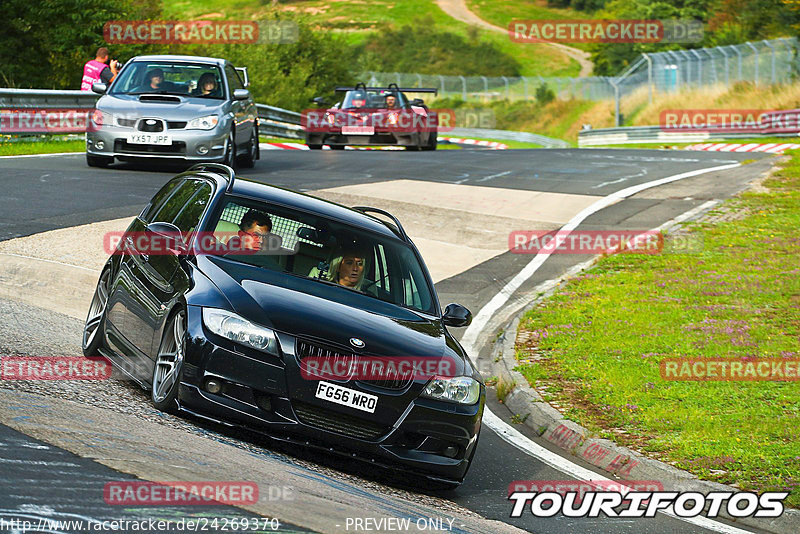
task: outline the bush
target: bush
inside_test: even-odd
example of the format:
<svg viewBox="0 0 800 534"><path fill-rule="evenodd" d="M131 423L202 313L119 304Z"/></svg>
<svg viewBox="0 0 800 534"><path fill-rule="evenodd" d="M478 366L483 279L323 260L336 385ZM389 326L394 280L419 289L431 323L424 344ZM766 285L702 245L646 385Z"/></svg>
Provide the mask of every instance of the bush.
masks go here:
<svg viewBox="0 0 800 534"><path fill-rule="evenodd" d="M537 101L540 105L545 105L553 101L556 96L554 92L546 83L543 83L537 87L535 93L535 97Z"/></svg>

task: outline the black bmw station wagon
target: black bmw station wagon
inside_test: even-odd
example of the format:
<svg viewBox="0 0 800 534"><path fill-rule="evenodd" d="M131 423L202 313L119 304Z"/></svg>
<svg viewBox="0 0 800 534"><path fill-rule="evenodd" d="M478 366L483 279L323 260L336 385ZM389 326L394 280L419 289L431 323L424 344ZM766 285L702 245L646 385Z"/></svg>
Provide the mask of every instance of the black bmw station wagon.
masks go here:
<svg viewBox="0 0 800 534"><path fill-rule="evenodd" d="M398 220L387 212L367 207L350 208L295 192L236 177L229 167L219 164L199 164L169 181L125 230L101 274L84 329L83 349L86 356L100 354L149 391L154 407L166 411L181 411L218 422L241 426L279 439L406 471L444 488L462 483L476 449L485 400L485 384L464 350L446 327L468 326L472 316L466 308L452 303L442 312L427 267Z"/></svg>

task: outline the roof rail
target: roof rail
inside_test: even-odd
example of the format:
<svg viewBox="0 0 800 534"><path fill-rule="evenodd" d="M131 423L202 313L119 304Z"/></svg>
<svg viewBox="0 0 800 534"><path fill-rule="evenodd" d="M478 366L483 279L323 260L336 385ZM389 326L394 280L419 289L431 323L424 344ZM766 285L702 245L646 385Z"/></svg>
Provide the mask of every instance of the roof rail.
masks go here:
<svg viewBox="0 0 800 534"><path fill-rule="evenodd" d="M216 163L197 163L187 170L192 171L201 171L205 170L222 171L218 173L223 175L228 183L226 188L226 192L231 192L235 178L235 173L233 169L227 165Z"/></svg>
<svg viewBox="0 0 800 534"><path fill-rule="evenodd" d="M393 215L387 211L376 208L363 206L356 206L351 209L361 212L365 214L372 213L377 213L389 217L393 221L397 228L402 238L407 242L411 242L402 225L398 219Z"/></svg>

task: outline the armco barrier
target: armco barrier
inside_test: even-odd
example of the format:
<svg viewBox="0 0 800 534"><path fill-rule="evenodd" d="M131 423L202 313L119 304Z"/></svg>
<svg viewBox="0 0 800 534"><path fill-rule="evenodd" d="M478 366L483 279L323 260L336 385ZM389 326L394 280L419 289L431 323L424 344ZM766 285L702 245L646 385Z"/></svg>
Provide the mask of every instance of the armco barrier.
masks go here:
<svg viewBox="0 0 800 534"><path fill-rule="evenodd" d="M760 133L746 132L714 131L668 131L659 126L644 126L640 127L629 127L594 129L580 131L578 135L578 147L584 147L610 145L644 143L652 142L657 143L698 143L706 141L729 139L745 139L763 137L797 137L800 129L790 132L771 133L767 132Z"/></svg>

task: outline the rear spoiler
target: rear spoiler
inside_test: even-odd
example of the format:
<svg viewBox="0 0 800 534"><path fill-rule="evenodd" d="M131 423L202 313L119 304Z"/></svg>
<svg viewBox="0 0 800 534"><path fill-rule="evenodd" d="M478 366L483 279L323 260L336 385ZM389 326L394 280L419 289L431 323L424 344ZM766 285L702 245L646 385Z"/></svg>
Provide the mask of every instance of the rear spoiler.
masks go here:
<svg viewBox="0 0 800 534"><path fill-rule="evenodd" d="M407 93L431 93L437 95L439 90L436 88L400 88L395 84L392 83L385 87L366 87L364 83L359 83L351 87L344 86L335 88L335 92L340 92L351 91L360 89L370 91L392 90Z"/></svg>

